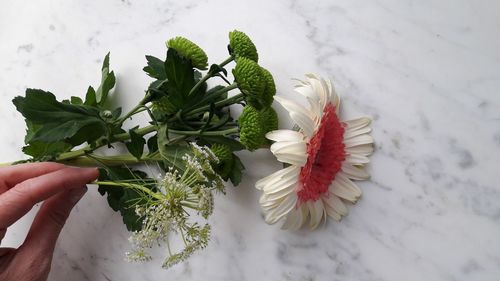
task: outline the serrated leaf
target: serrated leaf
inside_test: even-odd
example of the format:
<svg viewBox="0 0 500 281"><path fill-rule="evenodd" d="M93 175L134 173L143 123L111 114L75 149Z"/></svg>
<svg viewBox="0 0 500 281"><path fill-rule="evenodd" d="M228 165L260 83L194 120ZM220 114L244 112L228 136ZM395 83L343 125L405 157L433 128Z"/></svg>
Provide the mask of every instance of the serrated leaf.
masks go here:
<svg viewBox="0 0 500 281"><path fill-rule="evenodd" d="M169 96L170 101L178 108L182 108L188 99L188 95L196 83L194 77L194 71L190 61L183 58L179 55L175 49L169 48L167 52L167 58L165 62L165 68L167 80L164 85Z"/></svg>
<svg viewBox="0 0 500 281"><path fill-rule="evenodd" d="M38 124L39 127L29 140L34 141L49 142L62 141L75 135L78 131L84 127L92 127L92 130L98 131L103 135L106 130L106 125L103 120L99 117L99 111L95 108L84 105L74 105L58 102L52 93L34 89L27 89L25 97L17 96L13 101L17 109L27 120L33 124Z"/></svg>
<svg viewBox="0 0 500 281"><path fill-rule="evenodd" d="M146 54L147 66L143 68L143 72L144 70L150 77L155 78L159 80L165 80L167 76L166 77L165 66L165 62L160 59L153 56L147 55Z"/></svg>
<svg viewBox="0 0 500 281"><path fill-rule="evenodd" d="M130 141L125 143L126 146L128 150L133 156L139 160L140 160L143 154L144 150L144 146L146 142L142 135L137 134L136 129L139 127L135 127L135 128L129 130L130 137Z"/></svg>
<svg viewBox="0 0 500 281"><path fill-rule="evenodd" d="M32 156L34 160L41 161L45 161L52 160L60 154L69 151L73 146L65 142L55 142L47 143L39 142L35 141L30 143L26 146L23 147L22 151L27 155Z"/></svg>

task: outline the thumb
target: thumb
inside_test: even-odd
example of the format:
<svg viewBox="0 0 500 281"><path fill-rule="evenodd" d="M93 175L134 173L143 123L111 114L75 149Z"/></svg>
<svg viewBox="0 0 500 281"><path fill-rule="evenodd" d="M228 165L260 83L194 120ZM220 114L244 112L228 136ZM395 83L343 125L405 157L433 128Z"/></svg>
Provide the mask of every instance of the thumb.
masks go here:
<svg viewBox="0 0 500 281"><path fill-rule="evenodd" d="M29 250L29 256L40 256L52 255L59 235L71 211L76 204L83 196L87 190L87 186L71 189L57 194L46 200L40 209L36 216L25 241L19 251Z"/></svg>

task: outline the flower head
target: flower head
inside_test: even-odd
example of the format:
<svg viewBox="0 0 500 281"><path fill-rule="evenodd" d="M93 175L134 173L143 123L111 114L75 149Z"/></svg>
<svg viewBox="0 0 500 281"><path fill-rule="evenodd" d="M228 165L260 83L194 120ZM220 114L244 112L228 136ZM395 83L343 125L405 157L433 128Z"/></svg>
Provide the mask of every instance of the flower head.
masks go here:
<svg viewBox="0 0 500 281"><path fill-rule="evenodd" d="M310 228L316 228L322 220L329 216L336 220L340 220L347 212L344 202L355 203L361 195L361 191L351 180L365 180L370 176L363 168L369 161L368 157L373 151L373 140L370 134L370 118L361 118L348 121L341 121L338 116L339 112L340 100L330 82L309 73L304 81L300 81L295 90L306 97L310 106L306 108L279 96L274 97L289 113L290 117L299 127L299 131L289 130L278 130L267 133L266 137L274 142L270 149L280 162L287 163L287 167L264 178L257 182L256 187L264 192L259 201L266 215L265 220L270 224L275 223L281 219L286 218L283 228L298 229L309 220Z"/></svg>
<svg viewBox="0 0 500 281"><path fill-rule="evenodd" d="M174 49L182 56L188 60L190 60L193 66L194 67L203 70L207 69L208 63L208 58L205 52L197 45L191 41L183 37L178 36L167 41L167 47Z"/></svg>
<svg viewBox="0 0 500 281"><path fill-rule="evenodd" d="M266 81L263 75L261 67L255 62L249 59L242 57L237 62L236 66L232 71L239 89L245 95L247 103L258 109L262 108L266 102L263 96L266 85Z"/></svg>
<svg viewBox="0 0 500 281"><path fill-rule="evenodd" d="M242 57L258 62L258 54L256 48L254 44L248 36L244 33L240 31L235 30L229 33L229 38L230 40L229 47L231 54L235 56L236 60Z"/></svg>
<svg viewBox="0 0 500 281"><path fill-rule="evenodd" d="M136 213L142 220L142 230L133 233L130 239L134 249L127 253L127 258L132 261L146 261L152 259L148 251L154 246L163 243L169 244L170 236L176 233L181 235L185 244L183 249L173 254L169 246L169 255L164 262L164 267L169 267L188 258L193 252L206 246L209 240L210 226L206 223L203 227L196 222L190 221L190 213L196 212L206 219L213 213L213 191L223 191L224 186L222 179L212 170L212 164L218 162L217 157L206 147L202 147L192 143L190 153L185 154L182 158L184 162L185 169L181 171L171 168L157 181L156 192L148 191L129 182L123 184L127 187L134 189L138 192L143 192L145 204L136 205Z"/></svg>
<svg viewBox="0 0 500 281"><path fill-rule="evenodd" d="M273 101L274 97L276 93L276 88L273 76L272 75L267 69L261 67L261 70L262 76L265 82L265 86L263 92L262 98L262 102L265 107L270 107Z"/></svg>
<svg viewBox="0 0 500 281"><path fill-rule="evenodd" d="M260 147L264 143L265 139L265 133L266 133L263 129L262 124L261 113L257 109L250 105L246 105L243 110L243 111L238 120L240 129L240 142L247 147L248 150L254 150Z"/></svg>
<svg viewBox="0 0 500 281"><path fill-rule="evenodd" d="M260 111L261 120L262 128L265 133L278 129L278 123L279 121L278 116L275 110L271 107L266 107Z"/></svg>

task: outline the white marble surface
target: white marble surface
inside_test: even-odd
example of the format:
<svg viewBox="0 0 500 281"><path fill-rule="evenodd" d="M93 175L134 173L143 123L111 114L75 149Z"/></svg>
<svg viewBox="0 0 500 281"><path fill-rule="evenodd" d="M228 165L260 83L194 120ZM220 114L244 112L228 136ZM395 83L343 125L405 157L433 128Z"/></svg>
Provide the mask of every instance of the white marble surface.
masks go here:
<svg viewBox="0 0 500 281"><path fill-rule="evenodd" d="M365 195L341 223L330 223L315 232L289 233L263 223L258 203L259 192L253 188L253 181L280 167L268 151L242 155L248 169L245 182L237 189L229 188L227 196L218 198L213 223L213 239L209 247L184 264L166 271L159 268L159 261L146 264L126 264L122 255L128 248L127 233L118 214L114 213L93 186L72 214L57 246L50 281L113 280L301 280L500 280L500 187L498 183L500 146L500 2L455 0L435 1L388 0L384 1L216 1L58 0L48 1L0 0L0 143L2 147L0 162L19 159L24 133L23 120L9 101L27 87L37 87L53 91L60 97L83 94L88 84L98 84L101 59L110 50L112 55L112 67L118 75L117 91L126 108L139 100L149 80L141 71L145 53L163 57L165 39L182 34L204 47L214 63L226 57L227 32L235 28L249 33L260 50L261 61L275 76L280 94L291 95L292 82L288 79L313 71L333 79L343 99L343 117L372 116L377 149L369 166L373 180L360 183ZM3 246L21 244L34 212L10 229ZM284 118L283 127L291 123Z"/></svg>

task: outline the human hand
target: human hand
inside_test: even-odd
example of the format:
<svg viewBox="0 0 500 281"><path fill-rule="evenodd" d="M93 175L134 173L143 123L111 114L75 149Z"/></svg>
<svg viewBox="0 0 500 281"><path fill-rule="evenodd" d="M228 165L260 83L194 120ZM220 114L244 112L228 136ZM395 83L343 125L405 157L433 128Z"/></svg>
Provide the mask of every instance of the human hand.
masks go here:
<svg viewBox="0 0 500 281"><path fill-rule="evenodd" d="M74 168L54 163L32 163L0 168L0 243L5 236L7 228L29 212L35 204L44 201L33 222L26 238L22 245L18 249L6 248L0 248L0 281L43 281L47 280L51 265L53 253L57 239L62 228L72 209L81 198L87 190L86 184L98 178L98 169L90 168Z"/></svg>

